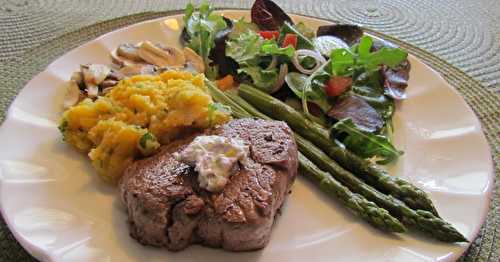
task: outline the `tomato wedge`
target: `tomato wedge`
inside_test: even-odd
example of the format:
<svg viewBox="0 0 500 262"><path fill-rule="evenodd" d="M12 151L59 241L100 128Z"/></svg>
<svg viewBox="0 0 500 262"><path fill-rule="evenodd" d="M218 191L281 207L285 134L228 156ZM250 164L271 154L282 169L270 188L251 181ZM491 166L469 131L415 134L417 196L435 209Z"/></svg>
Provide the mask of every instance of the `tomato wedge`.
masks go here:
<svg viewBox="0 0 500 262"><path fill-rule="evenodd" d="M284 48L291 45L292 47L296 48L297 46L297 35L293 34L286 34L284 38L282 43L282 47Z"/></svg>
<svg viewBox="0 0 500 262"><path fill-rule="evenodd" d="M261 36L265 39L270 40L274 39L278 39L279 35L279 32L277 31L261 31L259 32L260 36Z"/></svg>
<svg viewBox="0 0 500 262"><path fill-rule="evenodd" d="M328 96L333 97L341 95L344 92L352 85L352 77L332 76L328 81L325 88L325 91Z"/></svg>

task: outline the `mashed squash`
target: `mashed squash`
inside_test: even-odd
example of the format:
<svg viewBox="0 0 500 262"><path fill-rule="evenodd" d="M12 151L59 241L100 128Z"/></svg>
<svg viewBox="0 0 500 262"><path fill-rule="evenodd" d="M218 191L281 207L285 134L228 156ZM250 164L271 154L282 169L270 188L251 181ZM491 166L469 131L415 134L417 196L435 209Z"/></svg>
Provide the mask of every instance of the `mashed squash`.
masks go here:
<svg viewBox="0 0 500 262"><path fill-rule="evenodd" d="M99 175L107 181L116 182L121 176L126 166L138 157L150 155L162 144L166 144L184 131L194 129L202 129L225 122L230 119L229 113L221 107L215 105L204 84L204 78L202 74L194 75L188 72L176 71L167 71L157 76L147 75L135 76L121 81L109 92L105 96L99 97L94 101L86 99L65 111L59 127L66 142L72 145L78 150L89 155Z"/></svg>
<svg viewBox="0 0 500 262"><path fill-rule="evenodd" d="M137 155L148 155L153 153L160 145L156 140L146 129L136 126L127 124L121 121L111 120L100 120L98 124L91 129L88 134L89 139L98 147L93 148L88 155L92 161L92 164L104 180L111 182L118 180L128 164L132 162Z"/></svg>

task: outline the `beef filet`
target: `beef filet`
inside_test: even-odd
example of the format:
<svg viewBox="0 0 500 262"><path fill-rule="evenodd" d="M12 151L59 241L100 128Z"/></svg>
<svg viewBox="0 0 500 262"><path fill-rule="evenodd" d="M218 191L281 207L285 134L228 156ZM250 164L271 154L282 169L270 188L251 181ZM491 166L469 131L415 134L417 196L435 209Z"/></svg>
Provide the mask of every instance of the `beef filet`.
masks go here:
<svg viewBox="0 0 500 262"><path fill-rule="evenodd" d="M256 250L263 247L267 244L276 213L283 203L297 174L297 149L291 129L284 122L248 119L232 120L221 126L208 130L204 134L238 138L244 141L250 147L250 159L245 164L240 163L237 172L232 175L228 183L221 192L212 193L199 187L194 169L176 160L172 155L182 150L194 139L195 135L177 141L161 148L160 152L149 158L137 161L127 168L119 186L122 200L127 208L130 234L142 244L165 247L171 250L181 250L194 243L236 251Z"/></svg>

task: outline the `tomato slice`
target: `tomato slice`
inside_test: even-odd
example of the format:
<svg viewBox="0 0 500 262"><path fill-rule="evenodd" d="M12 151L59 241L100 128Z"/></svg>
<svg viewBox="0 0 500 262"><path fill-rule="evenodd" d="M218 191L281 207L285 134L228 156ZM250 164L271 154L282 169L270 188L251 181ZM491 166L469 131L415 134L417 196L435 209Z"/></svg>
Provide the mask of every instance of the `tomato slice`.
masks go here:
<svg viewBox="0 0 500 262"><path fill-rule="evenodd" d="M265 39L270 40L274 39L278 39L279 35L279 32L277 31L261 31L259 32L260 36L261 36Z"/></svg>
<svg viewBox="0 0 500 262"><path fill-rule="evenodd" d="M293 34L286 34L283 40L282 45L283 48L291 45L292 47L296 48L297 46L297 35Z"/></svg>
<svg viewBox="0 0 500 262"><path fill-rule="evenodd" d="M333 97L341 95L344 92L352 85L352 78L350 77L334 76L329 79L325 88L325 91L328 96Z"/></svg>

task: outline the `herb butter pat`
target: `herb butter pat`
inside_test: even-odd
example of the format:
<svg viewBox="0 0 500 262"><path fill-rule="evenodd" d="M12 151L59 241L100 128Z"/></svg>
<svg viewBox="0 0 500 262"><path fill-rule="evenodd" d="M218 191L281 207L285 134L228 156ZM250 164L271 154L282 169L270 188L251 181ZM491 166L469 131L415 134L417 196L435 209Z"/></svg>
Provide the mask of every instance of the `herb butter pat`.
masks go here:
<svg viewBox="0 0 500 262"><path fill-rule="evenodd" d="M198 136L181 152L175 155L176 159L189 165L195 167L195 171L198 172L198 180L200 187L212 192L221 191L227 183L235 168L236 162L244 163L248 160L249 149L242 140L233 138L228 138L220 136L212 135L210 136Z"/></svg>

